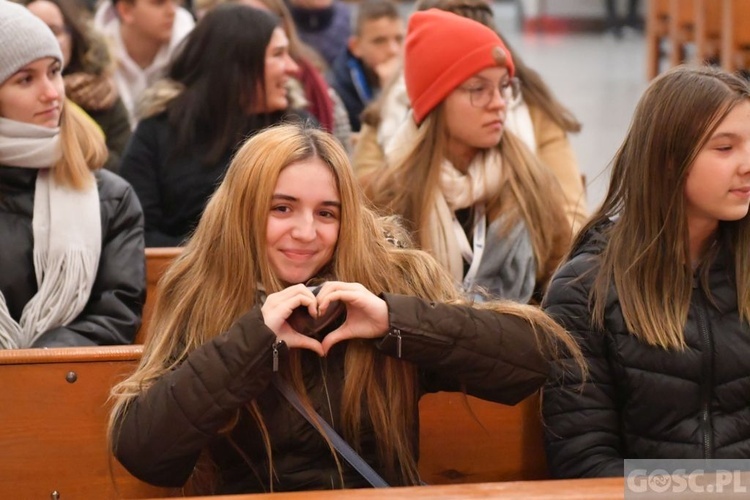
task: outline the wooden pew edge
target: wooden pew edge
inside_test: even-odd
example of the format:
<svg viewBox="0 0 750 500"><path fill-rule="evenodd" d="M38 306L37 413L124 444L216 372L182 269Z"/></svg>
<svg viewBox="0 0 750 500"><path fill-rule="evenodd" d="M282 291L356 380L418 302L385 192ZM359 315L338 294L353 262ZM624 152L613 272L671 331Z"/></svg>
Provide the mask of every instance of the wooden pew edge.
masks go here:
<svg viewBox="0 0 750 500"><path fill-rule="evenodd" d="M119 345L114 346L69 347L61 348L32 349L0 350L0 365L9 364L71 363L98 361L124 361L131 360L136 361L140 359L143 349L143 345Z"/></svg>
<svg viewBox="0 0 750 500"><path fill-rule="evenodd" d="M145 253L146 257L166 259L171 260L179 255L182 251L182 247L145 247Z"/></svg>

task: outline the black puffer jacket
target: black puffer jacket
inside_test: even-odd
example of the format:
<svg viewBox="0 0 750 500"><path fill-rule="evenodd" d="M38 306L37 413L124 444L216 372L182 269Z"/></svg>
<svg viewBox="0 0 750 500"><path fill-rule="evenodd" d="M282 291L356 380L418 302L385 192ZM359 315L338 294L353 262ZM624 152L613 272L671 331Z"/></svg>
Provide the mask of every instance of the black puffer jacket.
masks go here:
<svg viewBox="0 0 750 500"><path fill-rule="evenodd" d="M132 474L155 485L181 487L191 474L202 450L206 447L221 472L219 493L255 492L269 490L267 457L258 427L244 407L249 401L256 400L263 415L273 447L275 477L274 491L332 489L340 486L336 465L325 442L313 427L271 386L274 334L264 323L257 306L237 321L231 329L193 351L178 368L162 377L131 403L115 435L115 455ZM424 391L457 390L464 384L469 394L507 404L514 404L535 391L545 381L550 366L538 351L530 325L523 320L485 310L429 303L413 297L386 294L391 334L373 343L387 355L398 356L396 329L400 331L402 358L414 362L421 370ZM311 401L317 412L341 434L339 413L343 383L343 359L346 347L346 342L337 345L322 359L312 352L301 350L303 374ZM383 475L375 453L376 436L365 418L362 429L362 457ZM344 466L345 487L362 487L368 485L354 470ZM217 433L229 423L237 409L243 409L229 439ZM283 366L288 350L281 343L278 359ZM418 432L416 421L412 436L417 450ZM235 446L242 450L249 463L236 451Z"/></svg>
<svg viewBox="0 0 750 500"><path fill-rule="evenodd" d="M142 307L145 296L145 267L142 211L133 190L124 180L107 171L97 171L95 175L99 192L102 229L102 248L98 270L88 303L81 314L70 324L46 332L36 341L34 347L52 347L131 344L140 325ZM33 169L0 166L0 290L5 298L11 317L18 322L24 307L37 291L37 286L32 255L33 245L32 218L37 170Z"/></svg>
<svg viewBox="0 0 750 500"><path fill-rule="evenodd" d="M543 408L546 424L546 447L549 466L553 477L586 477L623 475L623 459L750 458L750 326L739 318L733 262L727 245L723 244L709 270L708 282L713 303L701 287L694 287L685 331L686 350L678 351L647 346L628 332L614 289L606 304L604 330L592 327L588 298L604 241L603 233L595 230L554 277L543 305L547 312L576 336L590 366L590 377L580 388L580 378L566 374L563 384L550 384L544 389Z"/></svg>

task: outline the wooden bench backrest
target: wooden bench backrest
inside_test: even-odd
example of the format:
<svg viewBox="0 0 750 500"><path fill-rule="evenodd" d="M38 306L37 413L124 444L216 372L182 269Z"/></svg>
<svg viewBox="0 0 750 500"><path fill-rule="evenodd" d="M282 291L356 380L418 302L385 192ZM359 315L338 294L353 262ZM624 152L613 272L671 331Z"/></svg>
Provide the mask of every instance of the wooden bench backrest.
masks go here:
<svg viewBox="0 0 750 500"><path fill-rule="evenodd" d="M56 490L62 498L138 498L167 496L172 492L147 485L130 476L109 454L106 444L106 429L109 410L108 396L111 387L134 369L142 351L142 345L99 347L0 351L0 466L0 498L48 498ZM513 407L491 403L454 393L438 393L425 395L420 402L421 437L420 471L423 480L430 484L465 483L539 479L548 477L542 444L538 397L534 396Z"/></svg>
<svg viewBox="0 0 750 500"><path fill-rule="evenodd" d="M512 407L485 401L457 393L437 393L425 395L420 402L420 473L422 480L430 484L491 482L498 481L516 481L548 478L548 474L543 445L539 397L535 395Z"/></svg>
<svg viewBox="0 0 750 500"><path fill-rule="evenodd" d="M695 0L695 31L696 59L699 64L702 64L710 58L720 58L721 38L722 3L716 0Z"/></svg>
<svg viewBox="0 0 750 500"><path fill-rule="evenodd" d="M172 262L182 251L182 247L176 247L172 248L145 248L147 290L146 301L144 305L141 327L136 337L135 344L143 344L146 339L150 321L157 295L157 286L159 281L166 270Z"/></svg>
<svg viewBox="0 0 750 500"><path fill-rule="evenodd" d="M143 346L109 346L99 347L15 350L0 351L0 479L0 498L30 498L49 499L55 490L61 499L143 498L166 495L166 491L143 483L128 474L110 455L107 448L106 429L110 406L107 402L110 388L135 368Z"/></svg>
<svg viewBox="0 0 750 500"><path fill-rule="evenodd" d="M646 23L646 47L647 55L646 59L647 79L651 80L659 73L660 59L660 47L661 39L667 36L669 32L669 24L670 0L649 0L647 4Z"/></svg>
<svg viewBox="0 0 750 500"><path fill-rule="evenodd" d="M722 66L725 70L733 72L739 69L750 69L750 26L750 0L723 0L722 35L722 49L721 58Z"/></svg>

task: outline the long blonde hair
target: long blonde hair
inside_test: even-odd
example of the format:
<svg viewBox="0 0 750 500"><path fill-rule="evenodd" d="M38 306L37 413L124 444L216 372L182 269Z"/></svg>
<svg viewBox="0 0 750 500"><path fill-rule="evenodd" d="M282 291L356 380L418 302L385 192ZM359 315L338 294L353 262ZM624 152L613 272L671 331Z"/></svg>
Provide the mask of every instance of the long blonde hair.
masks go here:
<svg viewBox="0 0 750 500"><path fill-rule="evenodd" d="M616 219L606 230L607 240L591 294L594 323L603 327L607 298L614 285L628 330L647 344L667 348L684 348L684 333L693 285L684 189L689 170L697 156L721 122L739 103L750 101L750 88L744 80L720 70L706 67L678 67L663 74L653 81L638 103L627 136L614 158L609 190L601 207L579 233L573 251L584 243L588 230ZM723 232L728 235L734 262L740 316L746 321L750 318L750 264L748 256L750 245L750 216L737 221L720 223Z"/></svg>
<svg viewBox="0 0 750 500"><path fill-rule="evenodd" d="M488 213L491 219L500 214L506 216L502 230L507 231L520 220L524 221L531 235L537 267L537 288L542 289L567 250L571 237L570 225L564 215L562 193L557 179L516 136L506 130L497 148L503 159L503 173L497 195L488 203ZM439 190L440 167L447 154L448 135L443 102L429 113L418 129L417 136L406 152L385 169L378 170L377 174L362 180L366 193L375 206L403 217L409 229L415 232L416 238L422 247L426 247L428 234L426 230L435 195Z"/></svg>
<svg viewBox="0 0 750 500"><path fill-rule="evenodd" d="M374 293L389 292L415 295L437 301L458 300L458 294L451 279L428 254L390 243L394 238L404 239L394 221L380 219L366 206L343 149L329 134L297 125L281 125L262 132L243 145L232 162L224 180L208 204L195 232L182 253L161 280L150 333L140 365L134 374L113 389L115 404L110 417L109 437L112 441L129 403L160 377L181 363L191 351L226 330L246 311L256 305L259 283L269 294L284 288L270 267L266 254L265 229L273 192L280 172L288 165L311 158L319 158L331 169L338 186L341 203L340 235L329 269L338 280L361 283ZM345 357L341 415L344 438L359 450L362 421L368 418L377 437L377 453L388 480L398 484L418 484L415 443L411 432L417 425L417 377L415 367L411 363L382 354L367 341L348 341ZM496 309L526 318L549 338L562 339L572 352L578 352L575 344L563 330L537 309L510 304L494 304ZM306 400L298 352L290 351L290 369L280 371ZM268 433L257 405L250 401L248 405L266 445L269 464L269 484L273 484L273 464ZM362 407L368 408L369 416L362 413Z"/></svg>
<svg viewBox="0 0 750 500"><path fill-rule="evenodd" d="M72 101L66 99L61 118L60 128L62 156L54 168L54 175L57 182L75 189L82 189L94 181L91 171L101 168L107 159L108 153L103 133L96 123Z"/></svg>

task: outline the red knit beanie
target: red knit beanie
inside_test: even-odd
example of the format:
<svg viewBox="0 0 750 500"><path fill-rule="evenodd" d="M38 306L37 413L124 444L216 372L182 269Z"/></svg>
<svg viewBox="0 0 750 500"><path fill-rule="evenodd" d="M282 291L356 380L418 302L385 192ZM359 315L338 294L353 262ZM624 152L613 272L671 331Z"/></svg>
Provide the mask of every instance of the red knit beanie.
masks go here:
<svg viewBox="0 0 750 500"><path fill-rule="evenodd" d="M510 52L497 34L491 29L476 21L437 9L415 12L410 18L406 37L404 61L405 83L416 123L420 124L429 112L433 109L464 81L483 69L501 65L504 53L505 66L512 78L514 71L514 66ZM498 48L501 52L499 59L497 55Z"/></svg>

